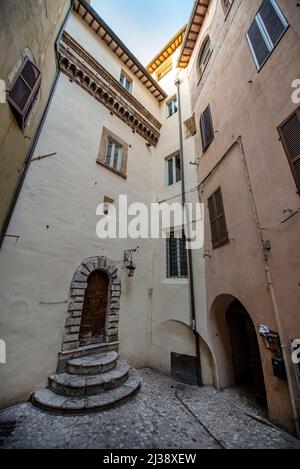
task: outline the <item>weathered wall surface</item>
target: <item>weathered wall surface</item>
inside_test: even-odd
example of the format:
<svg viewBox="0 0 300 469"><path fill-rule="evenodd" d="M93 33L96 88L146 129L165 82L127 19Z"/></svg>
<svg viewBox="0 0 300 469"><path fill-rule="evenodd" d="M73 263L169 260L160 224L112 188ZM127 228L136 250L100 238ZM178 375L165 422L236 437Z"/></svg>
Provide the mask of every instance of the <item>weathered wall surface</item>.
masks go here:
<svg viewBox="0 0 300 469"><path fill-rule="evenodd" d="M192 355L196 354L195 337L191 330L190 295L188 279L166 279L166 240L153 241L153 287L152 332L149 356L150 363L155 367L159 366L160 370L169 373L171 357L170 352ZM181 204L181 181L168 187L166 158L180 150L179 135L179 116L178 112L167 118L167 112L166 103L161 103L160 118L163 125L161 132L161 136L154 159L153 183L154 187L154 200L158 202L177 203ZM198 249L193 251L193 261L195 284L197 328L203 340L208 341L207 330L204 267L203 251ZM187 76L186 72L176 68L179 49L172 55L173 65L173 70L158 82L168 94L167 101L178 93L174 82L178 76L181 81L180 87L183 122L192 116ZM195 162L195 155L194 138L184 139L184 166L186 189L186 201L194 203L199 202L197 187L197 168L189 162ZM203 381L207 384L212 384L212 378L210 362L210 355L207 348L203 346L202 355L202 363Z"/></svg>
<svg viewBox="0 0 300 469"><path fill-rule="evenodd" d="M278 328L276 323L269 293L266 288L266 279L263 260L249 197L249 191L239 143L227 152L235 140L241 135L248 166L255 203L265 239L271 241L272 250L269 262L280 314L286 336L293 338L300 335L299 306L300 297L299 282L299 240L300 218L296 216L284 225L280 222L287 217L285 210L298 210L300 199L276 128L297 108L291 99L292 81L299 77L300 35L300 11L293 2L278 0L278 4L289 22L290 27L262 69L258 74L245 36L261 2L256 0L249 2L235 1L225 23L221 2L212 2L190 64L189 73L193 109L199 126L200 115L210 102L216 136L208 150L203 155L199 131L196 138L196 155L199 159L199 183L205 178L223 156L227 155L212 175L201 188L200 196L205 204L214 191L221 185L230 243L216 250L212 250L208 210L206 209L205 249L212 256L206 260L206 278L208 319L211 338L214 344L213 351L216 355L219 387L224 387L233 383L231 360L226 349L220 328L228 326L221 324L222 306L216 307L216 299L228 294L239 299L247 309L257 330L260 324L265 324L277 332ZM274 420L291 428L291 411L287 385L273 376L271 364L272 353L265 349L261 338L259 337L270 415ZM213 51L209 64L200 82L197 70L197 56L206 35L210 35Z"/></svg>
<svg viewBox="0 0 300 469"><path fill-rule="evenodd" d="M144 139L132 131L130 127L120 120L73 81L61 74L34 156L55 153L52 157L32 162L8 230L20 237L17 243L13 238L6 238L0 254L1 336L7 343L7 365L0 368L1 396L0 406L5 406L28 398L32 390L45 386L48 374L56 370L57 356L61 346L67 312L66 303L73 274L84 259L99 255L108 256L122 271L122 287L119 330L120 352L133 367L152 366L170 374L170 351L195 355L195 340L190 328L189 298L187 281L166 281L166 263L165 240L99 240L96 235L96 207L106 196L114 200L117 208L118 194L127 194L129 203L138 202L150 203L180 193L180 184L168 191L165 181L165 158L173 151L178 150L178 113L167 125L165 103L160 106L153 96L134 78L132 94L166 126L157 148L148 148ZM123 65L87 26L73 12L66 30L118 79ZM107 128L128 144L127 180L96 163L98 156L103 126ZM135 277L129 280L123 261L124 250L134 248L138 245L140 249L134 260L137 266ZM190 182L192 187L196 182L197 172L188 163L194 158L192 139L186 142L186 169L193 178ZM205 299L202 282L197 290L199 297L198 315L203 313ZM184 115L190 116L187 83L183 88ZM203 342L204 355L203 362L204 369L209 369L209 355ZM211 384L211 372L205 371L205 380ZM198 198L195 190L192 196ZM175 93L174 79L172 85Z"/></svg>
<svg viewBox="0 0 300 469"><path fill-rule="evenodd" d="M54 45L55 40L70 4L69 0L48 0L44 1L28 0L2 0L1 5L0 30L0 46L2 52L0 58L0 79L5 81L6 89L8 89L25 53L30 55L42 73L42 81L39 99L38 103L33 112L24 133L20 130L13 113L8 103L0 103L0 230L2 230L25 159L46 105L56 72L56 67Z"/></svg>

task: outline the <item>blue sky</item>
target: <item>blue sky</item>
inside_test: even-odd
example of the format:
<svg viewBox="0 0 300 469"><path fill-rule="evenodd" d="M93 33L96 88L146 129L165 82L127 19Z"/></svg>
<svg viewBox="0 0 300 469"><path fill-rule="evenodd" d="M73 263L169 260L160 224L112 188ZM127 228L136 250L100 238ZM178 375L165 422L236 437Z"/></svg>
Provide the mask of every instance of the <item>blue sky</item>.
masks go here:
<svg viewBox="0 0 300 469"><path fill-rule="evenodd" d="M189 19L193 6L194 0L92 0L91 5L120 38L136 57L141 61L143 65L147 65L154 55L159 52L168 41Z"/></svg>

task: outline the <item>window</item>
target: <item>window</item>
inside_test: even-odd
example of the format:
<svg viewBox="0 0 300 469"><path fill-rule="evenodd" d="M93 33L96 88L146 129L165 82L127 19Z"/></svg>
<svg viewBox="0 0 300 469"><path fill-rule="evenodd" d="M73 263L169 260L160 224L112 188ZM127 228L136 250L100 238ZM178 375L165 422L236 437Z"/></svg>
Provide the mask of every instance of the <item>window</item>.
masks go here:
<svg viewBox="0 0 300 469"><path fill-rule="evenodd" d="M119 137L108 129L103 127L99 153L97 161L100 164L113 171L126 179L126 174L128 151L128 145Z"/></svg>
<svg viewBox="0 0 300 469"><path fill-rule="evenodd" d="M181 163L180 154L177 154L173 156L166 159L167 166L167 176L168 186L170 186L180 181L181 179Z"/></svg>
<svg viewBox="0 0 300 469"><path fill-rule="evenodd" d="M248 41L256 66L258 70L262 67L284 34L288 27L288 23L277 4L275 0L264 0L247 34Z"/></svg>
<svg viewBox="0 0 300 469"><path fill-rule="evenodd" d="M298 108L284 123L280 125L278 129L285 152L297 187L300 193L300 108Z"/></svg>
<svg viewBox="0 0 300 469"><path fill-rule="evenodd" d="M194 115L188 119L184 122L185 136L186 140L187 139L195 135L196 133L196 128L195 115Z"/></svg>
<svg viewBox="0 0 300 469"><path fill-rule="evenodd" d="M172 58L165 63L165 64L160 67L158 72L157 73L156 78L157 76L157 81L159 81L169 73L173 68Z"/></svg>
<svg viewBox="0 0 300 469"><path fill-rule="evenodd" d="M209 37L207 37L204 42L201 49L199 56L198 62L198 66L199 80L200 80L208 64L210 58L212 54L212 47L211 42Z"/></svg>
<svg viewBox="0 0 300 469"><path fill-rule="evenodd" d="M175 233L175 231L171 229L170 237L166 239L166 249L167 271L167 278L187 278L188 274L187 252L186 249L186 238L183 230Z"/></svg>
<svg viewBox="0 0 300 469"><path fill-rule="evenodd" d="M106 164L111 167L117 170L117 171L121 171L122 163L122 158L123 154L122 149L122 145L118 143L111 138L109 136L106 155Z"/></svg>
<svg viewBox="0 0 300 469"><path fill-rule="evenodd" d="M229 11L232 5L234 0L222 0L222 3L223 9L226 15Z"/></svg>
<svg viewBox="0 0 300 469"><path fill-rule="evenodd" d="M176 113L178 109L177 106L177 97L173 97L172 99L167 102L167 118L171 117L172 115Z"/></svg>
<svg viewBox="0 0 300 469"><path fill-rule="evenodd" d="M24 130L34 102L39 90L41 82L41 73L27 56L24 60L16 77L12 84L8 97L8 101L14 110L17 120L22 131Z"/></svg>
<svg viewBox="0 0 300 469"><path fill-rule="evenodd" d="M225 216L221 188L219 188L208 200L208 207L210 220L212 239L212 244L214 249L215 249L227 243L228 241L228 234Z"/></svg>
<svg viewBox="0 0 300 469"><path fill-rule="evenodd" d="M202 114L200 120L200 124L202 143L203 152L207 149L212 142L214 138L214 131L211 113L211 109L209 105Z"/></svg>
<svg viewBox="0 0 300 469"><path fill-rule="evenodd" d="M124 88L129 92L131 92L132 86L132 81L127 74L123 71L122 70L120 77L120 83L123 87Z"/></svg>

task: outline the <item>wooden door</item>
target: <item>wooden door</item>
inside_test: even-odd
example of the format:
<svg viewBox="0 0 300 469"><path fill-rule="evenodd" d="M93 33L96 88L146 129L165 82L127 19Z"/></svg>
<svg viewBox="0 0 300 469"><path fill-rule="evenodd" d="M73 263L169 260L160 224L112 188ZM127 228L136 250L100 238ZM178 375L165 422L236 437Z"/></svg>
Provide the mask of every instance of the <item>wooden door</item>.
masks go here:
<svg viewBox="0 0 300 469"><path fill-rule="evenodd" d="M88 285L85 293L82 318L80 329L80 346L103 342L105 341L105 324L107 307L108 285L109 284L107 275L103 272L99 271L95 271L88 277Z"/></svg>

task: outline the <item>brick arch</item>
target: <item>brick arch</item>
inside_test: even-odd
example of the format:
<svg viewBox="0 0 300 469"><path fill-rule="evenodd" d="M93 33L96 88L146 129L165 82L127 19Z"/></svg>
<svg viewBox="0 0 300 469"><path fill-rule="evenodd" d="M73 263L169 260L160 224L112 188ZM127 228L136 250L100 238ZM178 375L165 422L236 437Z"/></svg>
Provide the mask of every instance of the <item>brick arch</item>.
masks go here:
<svg viewBox="0 0 300 469"><path fill-rule="evenodd" d="M72 351L78 349L79 345L79 334L82 315L84 298L87 285L88 278L92 272L99 270L107 274L109 279L108 296L105 331L106 333L106 343L110 343L118 341L118 334L119 316L121 289L121 282L119 268L105 256L89 258L82 262L74 274L72 279L69 296L68 307L67 311L68 315L65 324L65 332L62 343L62 352Z"/></svg>

